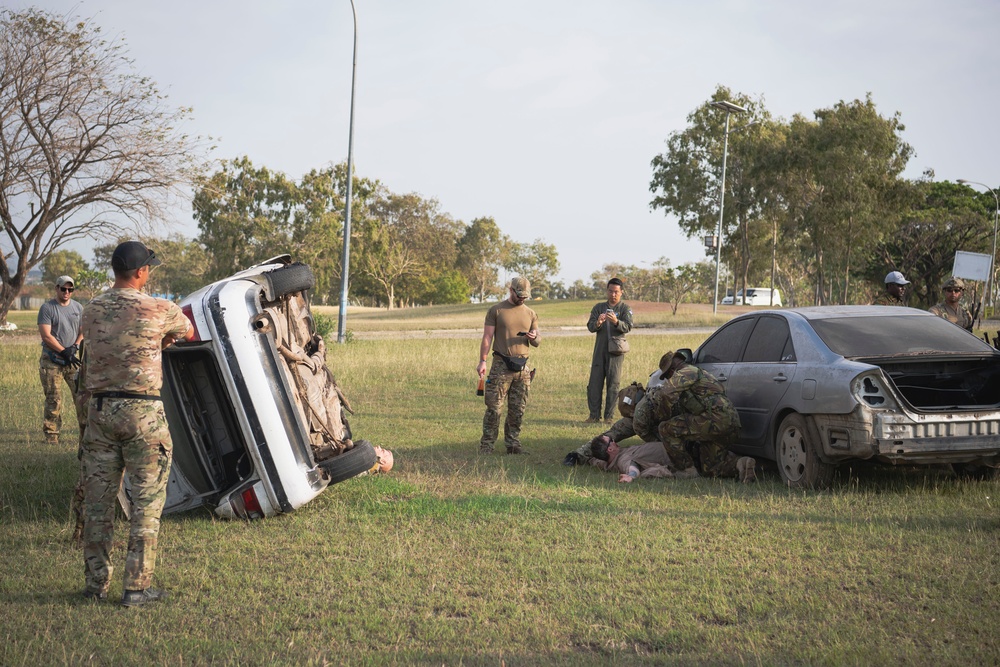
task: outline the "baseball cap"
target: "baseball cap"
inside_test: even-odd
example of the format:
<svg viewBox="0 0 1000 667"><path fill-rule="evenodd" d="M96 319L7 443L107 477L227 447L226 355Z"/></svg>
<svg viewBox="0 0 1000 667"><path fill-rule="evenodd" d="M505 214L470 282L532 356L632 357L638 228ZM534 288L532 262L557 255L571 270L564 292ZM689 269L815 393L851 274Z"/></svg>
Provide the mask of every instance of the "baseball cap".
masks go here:
<svg viewBox="0 0 1000 667"><path fill-rule="evenodd" d="M885 284L891 284L906 285L910 284L910 281L906 280L901 272L897 271L892 271L886 275L885 280L884 279Z"/></svg>
<svg viewBox="0 0 1000 667"><path fill-rule="evenodd" d="M56 279L56 286L60 287L67 284L74 286L76 285L72 277L67 275L63 275Z"/></svg>
<svg viewBox="0 0 1000 667"><path fill-rule="evenodd" d="M155 253L139 241L129 241L121 243L117 246L113 254L111 262L113 270L125 271L137 269L147 265L153 267L161 264L161 261L155 257Z"/></svg>
<svg viewBox="0 0 1000 667"><path fill-rule="evenodd" d="M514 277L510 283L510 287L518 297L525 298L531 298L530 285L528 280L522 277Z"/></svg>

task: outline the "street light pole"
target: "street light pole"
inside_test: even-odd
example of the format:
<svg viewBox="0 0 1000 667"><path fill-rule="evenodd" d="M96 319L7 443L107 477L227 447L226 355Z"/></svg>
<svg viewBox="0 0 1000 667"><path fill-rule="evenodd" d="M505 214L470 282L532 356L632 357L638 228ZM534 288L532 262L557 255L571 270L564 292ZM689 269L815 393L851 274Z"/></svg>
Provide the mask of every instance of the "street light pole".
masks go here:
<svg viewBox="0 0 1000 667"><path fill-rule="evenodd" d="M995 314L996 306L996 301L993 294L995 290L994 280L997 245L997 241L998 221L1000 221L1000 198L995 190L984 184L963 179L956 179L959 184L977 185L987 189L994 196L996 204L995 212L993 236L993 245L991 257L990 273L987 278L987 293L990 297L990 302Z"/></svg>
<svg viewBox="0 0 1000 667"><path fill-rule="evenodd" d="M726 111L726 119L724 141L724 149L720 187L720 209L717 236L715 271L715 288L713 304L713 314L717 313L718 308L721 250L723 238L723 227L724 197L727 161L730 117L732 112L745 113L747 109L727 101L715 101L709 105ZM734 305L735 303L735 290L734 292Z"/></svg>
<svg viewBox="0 0 1000 667"><path fill-rule="evenodd" d="M354 23L354 36L351 99L349 127L349 139L347 163L347 178L345 212L344 218L341 288L340 305L338 317L338 344L344 343L346 339L346 318L348 301L351 220L352 206L353 152L354 120L357 55L357 15L354 0L351 0L351 4Z"/></svg>

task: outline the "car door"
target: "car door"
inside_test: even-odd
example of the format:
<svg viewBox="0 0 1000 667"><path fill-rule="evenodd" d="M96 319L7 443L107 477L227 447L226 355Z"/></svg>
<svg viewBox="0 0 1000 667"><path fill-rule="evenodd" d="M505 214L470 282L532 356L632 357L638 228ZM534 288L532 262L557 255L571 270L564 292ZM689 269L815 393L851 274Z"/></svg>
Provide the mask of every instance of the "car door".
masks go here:
<svg viewBox="0 0 1000 667"><path fill-rule="evenodd" d="M731 321L718 330L698 349L693 360L694 364L711 374L725 386L728 382L730 372L734 364L741 356L749 336L753 328L755 317L743 317Z"/></svg>
<svg viewBox="0 0 1000 667"><path fill-rule="evenodd" d="M740 359L730 367L726 388L727 394L739 413L741 422L740 443L755 449L764 448L769 439L771 420L785 393L793 381L797 368L794 349L786 320L779 316L761 315L756 321Z"/></svg>

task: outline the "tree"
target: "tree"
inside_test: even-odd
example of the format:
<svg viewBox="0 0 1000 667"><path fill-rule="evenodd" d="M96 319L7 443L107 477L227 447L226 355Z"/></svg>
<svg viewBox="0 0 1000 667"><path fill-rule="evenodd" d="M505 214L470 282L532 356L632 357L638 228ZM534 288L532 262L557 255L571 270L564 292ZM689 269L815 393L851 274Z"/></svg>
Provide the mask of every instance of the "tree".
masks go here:
<svg viewBox="0 0 1000 667"><path fill-rule="evenodd" d="M719 200L721 169L726 141L726 115L711 106L714 102L729 101L746 108L748 112L734 117L729 132L724 217L722 222L724 262L738 271L741 281L746 282L759 236L770 236L770 225L756 224L769 202L767 180L772 174L760 168L760 163L766 154L762 146L775 141L779 128L761 102L741 94L735 95L720 85L711 98L688 116L689 127L668 137L666 152L652 158L653 176L649 189L653 196L649 207L678 216L680 228L690 237L715 234L719 224Z"/></svg>
<svg viewBox="0 0 1000 667"><path fill-rule="evenodd" d="M0 10L0 227L4 236L0 246L0 323L5 322L8 310L24 284L29 271L70 241L120 233L128 227L144 228L164 219L170 199L198 165L199 142L180 132L177 126L189 117L190 109L171 109L153 82L135 71L122 40L105 41L96 25L82 19L71 25L64 18L35 8L19 12ZM13 256L13 270L7 265Z"/></svg>
<svg viewBox="0 0 1000 667"><path fill-rule="evenodd" d="M296 184L282 173L254 166L248 157L244 157L222 162L221 169L210 177L199 179L193 202L194 215L200 230L199 240L209 252L209 264L207 274L209 282L223 278L256 263L291 250L291 223L296 201Z"/></svg>
<svg viewBox="0 0 1000 667"><path fill-rule="evenodd" d="M77 298L83 297L90 299L110 287L112 283L106 271L85 269L80 271L77 275L75 284L77 288L78 292L83 291L82 295L78 293Z"/></svg>
<svg viewBox="0 0 1000 667"><path fill-rule="evenodd" d="M150 274L149 285L150 291L164 295L177 301L207 284L206 275L208 267L208 260L204 247L199 243L176 234L164 239L144 239L144 243L155 251L163 263Z"/></svg>
<svg viewBox="0 0 1000 667"><path fill-rule="evenodd" d="M75 250L61 250L52 252L44 261L43 265L42 278L43 283L47 285L54 285L57 278L63 275L68 275L74 278L74 284L79 273L88 268L84 258Z"/></svg>
<svg viewBox="0 0 1000 667"><path fill-rule="evenodd" d="M545 243L540 239L536 239L532 244L511 243L505 265L506 269L527 279L532 287L533 295L538 296L548 295L550 291L550 278L559 271L558 251L554 245Z"/></svg>
<svg viewBox="0 0 1000 667"><path fill-rule="evenodd" d="M473 290L473 294L482 302L487 296L496 292L499 278L499 269L504 265L509 239L501 231L492 217L482 217L473 220L458 242L458 253L456 266L466 277Z"/></svg>

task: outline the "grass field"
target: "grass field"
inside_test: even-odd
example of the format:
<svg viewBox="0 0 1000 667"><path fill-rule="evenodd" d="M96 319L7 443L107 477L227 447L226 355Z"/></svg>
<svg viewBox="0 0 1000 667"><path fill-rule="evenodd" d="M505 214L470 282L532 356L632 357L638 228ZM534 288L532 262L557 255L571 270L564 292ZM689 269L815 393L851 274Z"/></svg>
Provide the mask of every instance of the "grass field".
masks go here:
<svg viewBox="0 0 1000 667"><path fill-rule="evenodd" d="M172 593L167 603L141 610L83 603L82 555L69 544L68 499L77 472L74 446L46 447L40 429L42 403L35 345L0 343L0 548L6 556L0 584L0 665L384 665L590 665L623 664L672 665L992 665L1000 662L1000 482L962 482L942 472L860 466L845 472L835 489L821 493L788 490L768 471L758 485L742 486L727 480L645 480L619 486L615 475L559 465L565 454L596 433L586 417L585 387L592 340L588 335L546 339L533 358L538 369L522 434L529 456L477 455L483 400L474 396L477 343L469 340L359 340L329 349L330 363L355 408L354 433L395 451L397 469L385 476L359 478L337 485L292 515L251 523L221 521L203 510L164 518L156 581ZM701 335L634 336L624 378L644 380L664 349L698 344ZM481 315L458 311L455 321L438 312L434 328L481 327ZM126 523L117 524L113 595L120 595ZM553 319L579 320L579 314L550 312Z"/></svg>

